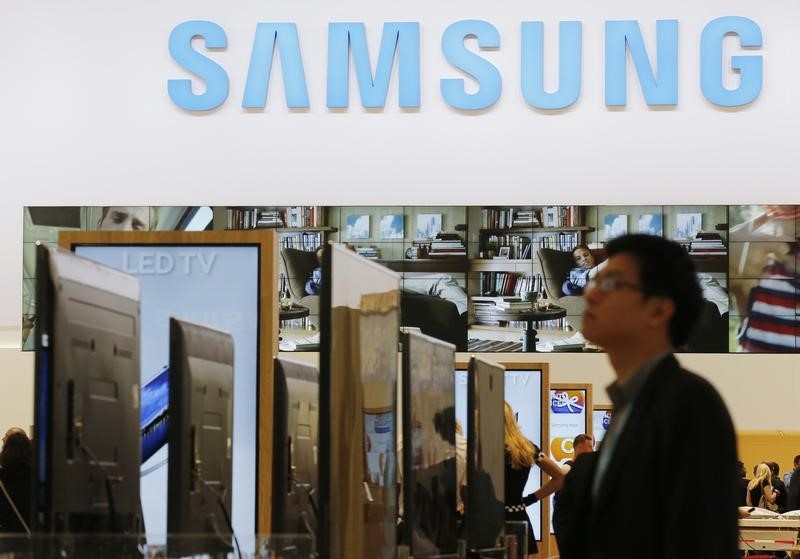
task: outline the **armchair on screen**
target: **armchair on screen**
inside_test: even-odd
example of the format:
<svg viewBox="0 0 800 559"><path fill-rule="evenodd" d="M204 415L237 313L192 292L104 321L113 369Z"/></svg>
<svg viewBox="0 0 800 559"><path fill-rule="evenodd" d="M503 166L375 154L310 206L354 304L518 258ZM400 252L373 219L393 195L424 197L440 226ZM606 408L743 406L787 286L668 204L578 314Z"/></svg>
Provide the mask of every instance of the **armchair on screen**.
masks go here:
<svg viewBox="0 0 800 559"><path fill-rule="evenodd" d="M537 253L545 281L545 288L551 301L567 310L567 320L576 330L580 330L581 317L586 305L583 295L564 295L562 286L571 268L575 267L575 262L571 252L540 248ZM721 312L717 305L706 299L703 303L700 315L684 346L676 349L683 352L702 353L727 353L728 339L728 312ZM592 252L598 264L606 259L605 249L593 249Z"/></svg>
<svg viewBox="0 0 800 559"><path fill-rule="evenodd" d="M288 292L293 304L300 305L309 308L310 321L314 324L318 325L319 305L319 295L306 295L305 284L314 269L319 265L315 251L306 251L290 248L282 248L280 253L283 269L286 275Z"/></svg>
<svg viewBox="0 0 800 559"><path fill-rule="evenodd" d="M580 329L580 320L585 307L584 295L567 295L563 292L562 285L569 275L570 270L577 265L571 251L562 251L546 248L541 248L536 252L540 264L545 283L545 287L548 297L552 303L566 309L567 313L567 321L576 329ZM592 249L591 251L597 264L605 260L606 256L604 249Z"/></svg>

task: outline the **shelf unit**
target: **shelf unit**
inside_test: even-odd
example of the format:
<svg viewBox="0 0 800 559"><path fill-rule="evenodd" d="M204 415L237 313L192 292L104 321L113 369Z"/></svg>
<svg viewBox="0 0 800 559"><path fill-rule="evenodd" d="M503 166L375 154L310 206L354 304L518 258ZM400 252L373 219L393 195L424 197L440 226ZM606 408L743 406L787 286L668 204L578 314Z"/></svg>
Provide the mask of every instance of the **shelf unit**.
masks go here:
<svg viewBox="0 0 800 559"><path fill-rule="evenodd" d="M471 252L469 292L470 298L477 295L512 295L517 294L535 284L533 278L542 273L536 253L539 248L549 248L568 251L576 245L587 241L587 234L595 231L594 227L587 224L587 210L585 206L522 206L500 207L481 207L471 214L473 228L470 237L474 245ZM509 258L497 258L507 254Z"/></svg>
<svg viewBox="0 0 800 559"><path fill-rule="evenodd" d="M254 206L252 207L225 207L215 212L215 227L217 219L221 222L226 230L267 229L275 230L279 236L279 248L293 248L309 251L313 251L328 240L329 234L337 232L337 228L327 225L327 208L323 206ZM295 222L298 226L288 226Z"/></svg>

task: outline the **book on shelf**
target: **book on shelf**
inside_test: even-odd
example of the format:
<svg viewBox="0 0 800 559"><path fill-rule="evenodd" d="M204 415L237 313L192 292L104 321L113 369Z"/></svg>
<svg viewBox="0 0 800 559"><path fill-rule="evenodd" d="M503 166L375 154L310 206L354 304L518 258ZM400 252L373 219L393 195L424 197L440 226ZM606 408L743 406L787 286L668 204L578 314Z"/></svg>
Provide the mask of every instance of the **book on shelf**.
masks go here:
<svg viewBox="0 0 800 559"><path fill-rule="evenodd" d="M719 233L711 232L699 232L696 236L688 242L689 249L689 253L693 255L723 255L728 253L722 237Z"/></svg>
<svg viewBox="0 0 800 559"><path fill-rule="evenodd" d="M433 258L441 258L466 257L466 248L460 236L456 233L450 233L440 232L430 242L428 246L428 257Z"/></svg>
<svg viewBox="0 0 800 559"><path fill-rule="evenodd" d="M293 233L282 232L280 235L280 248L292 248L307 251L315 251L323 242L323 237L321 232L301 232Z"/></svg>
<svg viewBox="0 0 800 559"><path fill-rule="evenodd" d="M226 229L275 228L284 227L297 228L320 227L324 226L324 206L296 206L295 207L277 208L243 207L231 207L226 209Z"/></svg>
<svg viewBox="0 0 800 559"><path fill-rule="evenodd" d="M521 297L517 296L494 296L480 295L478 296L472 296L471 299L474 302L486 304L490 304L495 305L499 303L505 303L522 302Z"/></svg>
<svg viewBox="0 0 800 559"><path fill-rule="evenodd" d="M379 255L377 248L369 246L363 247L356 247L356 252L363 257L373 259L378 259Z"/></svg>
<svg viewBox="0 0 800 559"><path fill-rule="evenodd" d="M320 206L296 206L294 207L287 207L285 211L285 222L287 227L317 227L324 226L324 207Z"/></svg>

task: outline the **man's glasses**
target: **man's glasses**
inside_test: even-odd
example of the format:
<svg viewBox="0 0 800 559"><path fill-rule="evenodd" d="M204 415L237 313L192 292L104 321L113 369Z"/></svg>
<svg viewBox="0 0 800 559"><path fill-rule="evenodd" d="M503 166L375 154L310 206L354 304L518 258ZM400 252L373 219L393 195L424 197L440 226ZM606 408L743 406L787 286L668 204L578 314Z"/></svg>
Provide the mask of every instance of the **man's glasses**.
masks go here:
<svg viewBox="0 0 800 559"><path fill-rule="evenodd" d="M643 291L642 286L622 280L618 277L613 275L607 276L600 276L590 279L587 283L587 289L595 289L603 293L610 293L622 289L630 289L638 291Z"/></svg>

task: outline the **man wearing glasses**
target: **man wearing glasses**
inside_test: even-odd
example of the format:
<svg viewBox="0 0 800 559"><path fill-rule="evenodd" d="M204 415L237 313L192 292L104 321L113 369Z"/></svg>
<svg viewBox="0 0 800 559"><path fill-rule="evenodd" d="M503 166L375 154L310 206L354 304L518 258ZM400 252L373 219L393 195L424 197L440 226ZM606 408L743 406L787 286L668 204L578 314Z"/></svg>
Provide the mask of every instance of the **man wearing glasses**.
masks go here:
<svg viewBox="0 0 800 559"><path fill-rule="evenodd" d="M565 480L560 499L568 502L571 515L558 536L562 558L672 558L689 550L694 558L737 558L737 456L734 429L726 407L715 389L704 379L682 368L672 353L685 342L703 304L702 293L695 276L694 266L684 248L658 236L626 235L610 241L607 247L609 258L604 270L588 282L582 332L587 339L605 349L617 378L607 389L615 408L612 422L598 452L580 455ZM715 472L714 484L703 479L703 472Z"/></svg>

